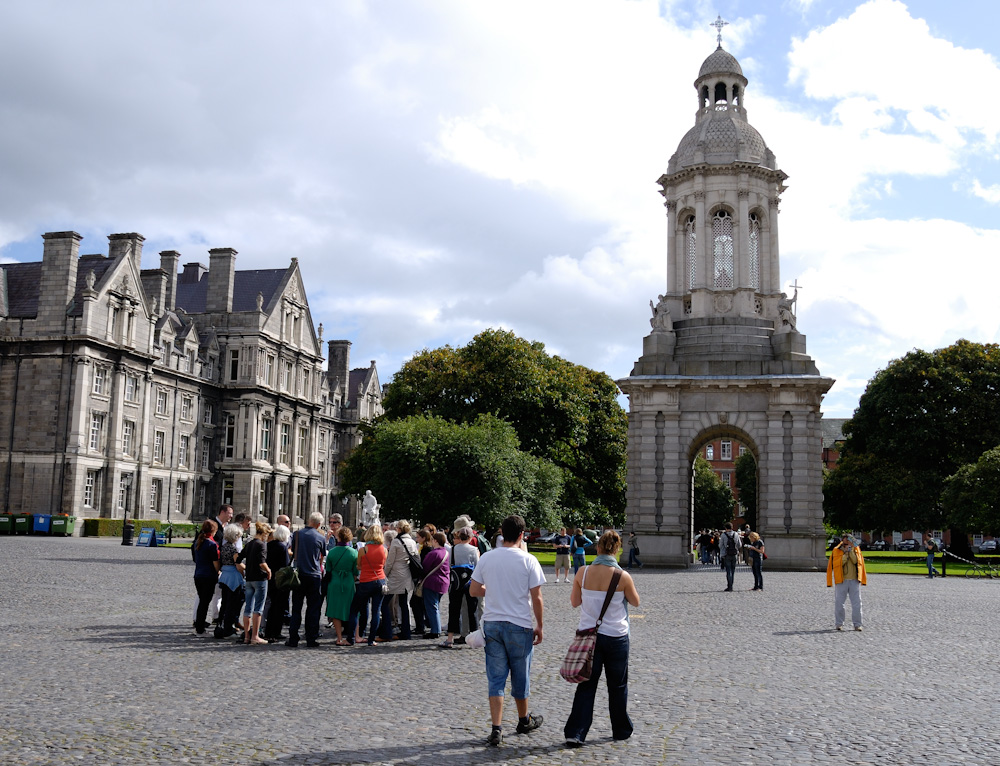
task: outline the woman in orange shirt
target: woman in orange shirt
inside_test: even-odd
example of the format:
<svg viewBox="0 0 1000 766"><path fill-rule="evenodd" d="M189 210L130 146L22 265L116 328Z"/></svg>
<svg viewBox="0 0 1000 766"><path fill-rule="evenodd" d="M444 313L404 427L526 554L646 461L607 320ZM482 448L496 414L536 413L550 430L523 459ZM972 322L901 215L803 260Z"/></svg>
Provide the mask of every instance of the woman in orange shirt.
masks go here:
<svg viewBox="0 0 1000 766"><path fill-rule="evenodd" d="M357 561L360 572L359 579L348 620L348 636L356 636L358 616L362 609L370 610L371 618L367 639L368 646L374 645L380 624L381 603L387 583L384 571L384 565L387 557L382 530L379 525L371 525L364 534L365 546L359 551Z"/></svg>

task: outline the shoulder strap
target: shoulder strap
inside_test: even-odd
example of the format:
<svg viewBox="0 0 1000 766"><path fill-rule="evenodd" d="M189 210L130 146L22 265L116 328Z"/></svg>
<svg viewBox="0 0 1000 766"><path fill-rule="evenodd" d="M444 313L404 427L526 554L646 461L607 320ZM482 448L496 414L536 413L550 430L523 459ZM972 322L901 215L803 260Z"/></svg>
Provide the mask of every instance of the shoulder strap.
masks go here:
<svg viewBox="0 0 1000 766"><path fill-rule="evenodd" d="M621 578L622 572L620 569L616 569L611 580L602 608L595 627L601 625L603 621L603 618L616 590L618 584Z"/></svg>

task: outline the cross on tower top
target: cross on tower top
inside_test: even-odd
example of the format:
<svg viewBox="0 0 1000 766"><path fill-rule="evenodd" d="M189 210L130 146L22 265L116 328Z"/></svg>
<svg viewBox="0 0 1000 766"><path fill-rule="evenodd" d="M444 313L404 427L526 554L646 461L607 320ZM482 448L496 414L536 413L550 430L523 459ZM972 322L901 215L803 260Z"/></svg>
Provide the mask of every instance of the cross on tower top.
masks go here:
<svg viewBox="0 0 1000 766"><path fill-rule="evenodd" d="M721 50L721 32L723 27L729 24L722 19L720 14L716 20L716 21L709 25L716 27L717 31L717 40L718 46Z"/></svg>

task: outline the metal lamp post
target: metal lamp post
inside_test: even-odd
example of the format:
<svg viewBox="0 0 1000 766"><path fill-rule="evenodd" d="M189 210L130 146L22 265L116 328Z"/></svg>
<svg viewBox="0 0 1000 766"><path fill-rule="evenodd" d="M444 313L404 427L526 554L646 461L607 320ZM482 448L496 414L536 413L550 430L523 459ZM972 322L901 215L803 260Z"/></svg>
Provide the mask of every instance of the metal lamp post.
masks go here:
<svg viewBox="0 0 1000 766"><path fill-rule="evenodd" d="M134 527L128 521L128 516L132 483L133 483L133 476L130 472L122 477L122 482L125 492L125 498L123 522L122 546L132 546Z"/></svg>

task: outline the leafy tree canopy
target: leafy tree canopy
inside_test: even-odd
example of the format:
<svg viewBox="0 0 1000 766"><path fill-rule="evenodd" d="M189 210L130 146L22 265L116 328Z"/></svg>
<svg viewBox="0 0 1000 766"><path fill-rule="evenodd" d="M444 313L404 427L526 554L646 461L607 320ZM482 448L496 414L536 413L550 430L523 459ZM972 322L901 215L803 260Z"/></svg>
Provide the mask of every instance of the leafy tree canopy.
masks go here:
<svg viewBox="0 0 1000 766"><path fill-rule="evenodd" d="M512 425L524 450L557 466L563 474L562 516L597 523L624 524L627 417L617 400L618 388L609 376L546 353L542 344L527 341L507 331L491 329L476 335L468 345L458 348L446 347L419 352L397 372L388 386L384 398L385 420L418 415L436 416L457 423L472 423L479 415L492 414Z"/></svg>
<svg viewBox="0 0 1000 766"><path fill-rule="evenodd" d="M745 523L749 524L752 530L757 530L757 464L752 452L748 451L738 457L735 464L735 475L736 485L739 492L739 500L743 507Z"/></svg>
<svg viewBox="0 0 1000 766"><path fill-rule="evenodd" d="M980 531L993 535L1000 533L1000 447L996 447L983 453L976 463L969 463L959 468L957 472L947 479L942 499L943 506L949 517L954 523L965 529Z"/></svg>
<svg viewBox="0 0 1000 766"><path fill-rule="evenodd" d="M460 514L467 514L477 523L493 529L509 514L521 514L530 526L556 526L559 518L556 502L560 494L562 479L560 471L549 462L520 450L517 435L509 424L490 415L483 415L470 424L455 424L438 417L414 416L398 420L381 420L347 460L342 478L345 491L357 495L370 488L384 507L383 518L408 518L421 523L449 526Z"/></svg>
<svg viewBox="0 0 1000 766"><path fill-rule="evenodd" d="M845 441L838 467L829 475L824 487L826 517L833 526L858 529L890 529L952 527L954 544L960 519L948 519L941 501L946 479L965 464L976 462L982 453L1000 443L1000 407L995 406L1000 388L1000 348L995 344L981 344L960 340L952 346L932 352L916 350L893 362L872 377L851 420L844 424Z"/></svg>
<svg viewBox="0 0 1000 766"><path fill-rule="evenodd" d="M696 529L707 528L717 529L722 527L733 518L734 497L730 488L724 484L712 469L711 465L700 454L695 458L694 495L694 525Z"/></svg>

